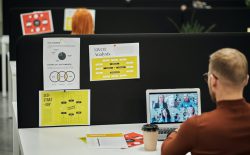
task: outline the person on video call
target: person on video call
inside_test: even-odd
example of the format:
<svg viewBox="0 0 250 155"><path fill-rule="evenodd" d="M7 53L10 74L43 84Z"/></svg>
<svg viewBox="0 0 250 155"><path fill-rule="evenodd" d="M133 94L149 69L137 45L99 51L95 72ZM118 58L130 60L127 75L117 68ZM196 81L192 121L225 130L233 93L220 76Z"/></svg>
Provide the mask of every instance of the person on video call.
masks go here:
<svg viewBox="0 0 250 155"><path fill-rule="evenodd" d="M188 152L190 152L194 155L250 155L250 106L243 97L243 88L247 85L249 77L248 72L248 63L246 58L242 53L235 49L227 48L223 48L210 55L208 73L204 74L204 77L207 81L209 91L212 101L216 102L217 108L210 112L204 113L199 116L195 116L190 118L181 125L180 128L171 133L162 144L161 155L184 155Z"/></svg>
<svg viewBox="0 0 250 155"><path fill-rule="evenodd" d="M178 106L179 109L183 107L183 108L192 107L190 106L195 107L195 103L194 102L190 100L189 96L186 94L183 95L183 100Z"/></svg>
<svg viewBox="0 0 250 155"><path fill-rule="evenodd" d="M153 122L159 122L157 123L165 122L169 122L171 118L170 116L170 112L169 112L167 103L164 101L165 99L164 95L159 95L158 98L158 102L153 105L153 108L155 112L155 115L152 121Z"/></svg>
<svg viewBox="0 0 250 155"><path fill-rule="evenodd" d="M91 14L87 9L83 8L78 8L80 9L77 9L72 17L72 32L71 34L75 35L90 34L94 34L94 26L93 19Z"/></svg>
<svg viewBox="0 0 250 155"><path fill-rule="evenodd" d="M194 114L197 108L197 104L195 104L193 100L191 100L189 96L187 95L189 94L183 94L183 101L179 103L178 108L182 114L183 115L182 120L183 121L184 121L193 116L189 109L193 109L194 110Z"/></svg>

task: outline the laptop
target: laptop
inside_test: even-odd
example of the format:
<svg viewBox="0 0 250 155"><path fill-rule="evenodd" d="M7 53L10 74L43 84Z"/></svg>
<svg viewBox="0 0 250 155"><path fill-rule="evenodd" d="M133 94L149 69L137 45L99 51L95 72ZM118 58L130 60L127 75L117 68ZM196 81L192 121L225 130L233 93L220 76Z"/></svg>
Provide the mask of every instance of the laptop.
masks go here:
<svg viewBox="0 0 250 155"><path fill-rule="evenodd" d="M150 89L146 90L146 96L147 118L147 123L150 124L157 124L159 127L159 133L158 140L165 140L168 134L170 133L181 125L184 121L193 116L202 114L201 113L200 92L200 88L184 88L180 89Z"/></svg>

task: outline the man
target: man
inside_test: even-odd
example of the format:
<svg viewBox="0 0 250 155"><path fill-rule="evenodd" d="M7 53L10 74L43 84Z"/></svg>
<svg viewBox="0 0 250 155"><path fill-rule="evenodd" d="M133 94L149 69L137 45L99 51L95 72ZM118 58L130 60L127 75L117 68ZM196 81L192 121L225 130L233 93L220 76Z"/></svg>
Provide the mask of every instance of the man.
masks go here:
<svg viewBox="0 0 250 155"><path fill-rule="evenodd" d="M196 104L194 102L190 100L188 94L184 94L183 97L183 102L182 102L178 105L178 109L182 108L183 106L184 108L191 107L197 107L193 104Z"/></svg>
<svg viewBox="0 0 250 155"><path fill-rule="evenodd" d="M210 112L205 113L199 116L195 116L189 119L182 124L178 131L172 132L163 143L161 153L163 155L184 155L188 152L190 152L194 155L250 155L250 106L243 97L243 88L247 85L249 76L248 75L248 63L246 57L236 49L226 48L217 51L210 56L208 73L206 74L210 95L213 101L216 102L217 108Z"/></svg>

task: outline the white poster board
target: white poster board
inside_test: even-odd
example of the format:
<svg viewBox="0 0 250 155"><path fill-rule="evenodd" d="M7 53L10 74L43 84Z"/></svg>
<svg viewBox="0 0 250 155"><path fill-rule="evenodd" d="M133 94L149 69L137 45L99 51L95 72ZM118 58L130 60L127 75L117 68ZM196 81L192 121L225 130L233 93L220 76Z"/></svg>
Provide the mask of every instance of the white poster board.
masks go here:
<svg viewBox="0 0 250 155"><path fill-rule="evenodd" d="M49 90L72 89L80 89L80 84L79 80L80 76L79 71L80 73L80 38L43 38L43 66L44 86L44 90Z"/></svg>
<svg viewBox="0 0 250 155"><path fill-rule="evenodd" d="M93 45L89 45L89 51L90 73L90 81L114 80L123 79L136 79L140 78L140 73L139 52L139 43L125 43L121 44L109 44Z"/></svg>

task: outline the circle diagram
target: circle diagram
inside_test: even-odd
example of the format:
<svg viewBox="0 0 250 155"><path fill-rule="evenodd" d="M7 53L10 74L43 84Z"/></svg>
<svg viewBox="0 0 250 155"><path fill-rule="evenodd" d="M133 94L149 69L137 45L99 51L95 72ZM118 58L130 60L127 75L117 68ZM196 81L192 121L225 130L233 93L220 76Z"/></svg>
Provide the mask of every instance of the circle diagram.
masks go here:
<svg viewBox="0 0 250 155"><path fill-rule="evenodd" d="M64 60L66 58L66 54L64 52L60 52L58 55L58 57L60 60Z"/></svg>
<svg viewBox="0 0 250 155"><path fill-rule="evenodd" d="M37 27L40 26L40 20L34 20L33 23L33 25Z"/></svg>
<svg viewBox="0 0 250 155"><path fill-rule="evenodd" d="M54 71L52 72L51 72L49 77L50 81L55 82L72 82L75 78L75 76L74 72L70 71L65 71L67 72L63 71L57 72L58 71Z"/></svg>

